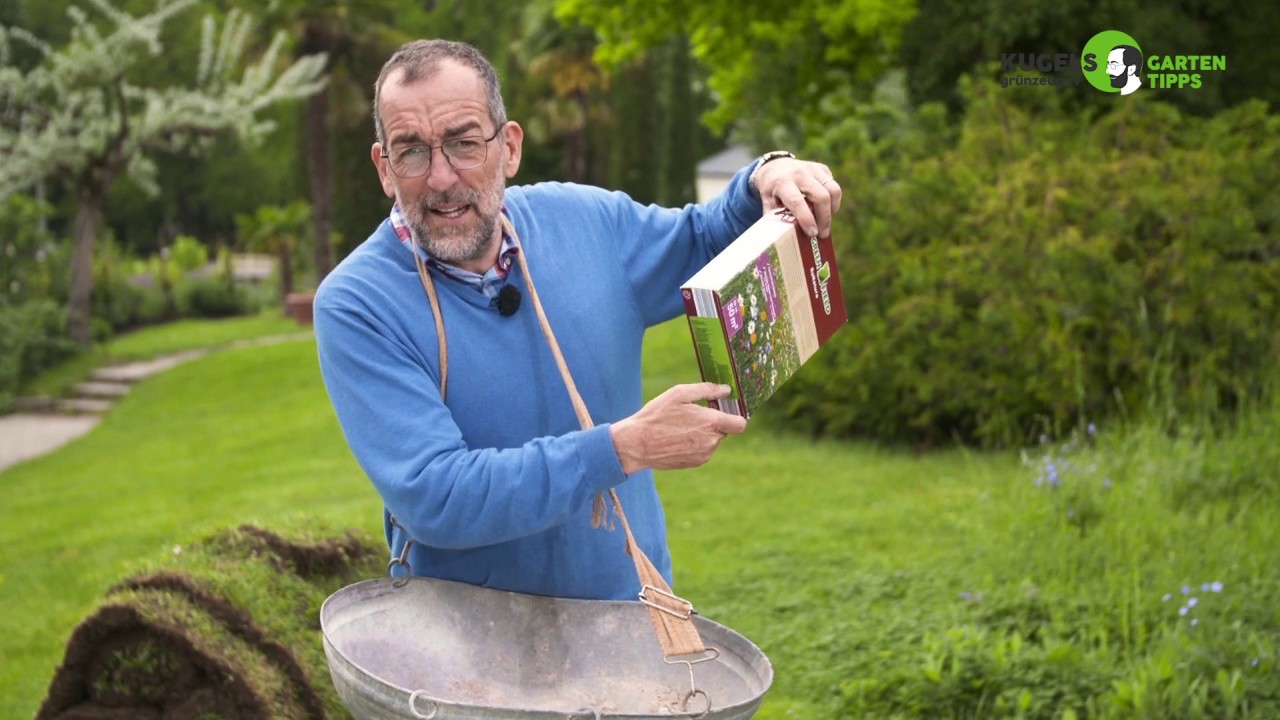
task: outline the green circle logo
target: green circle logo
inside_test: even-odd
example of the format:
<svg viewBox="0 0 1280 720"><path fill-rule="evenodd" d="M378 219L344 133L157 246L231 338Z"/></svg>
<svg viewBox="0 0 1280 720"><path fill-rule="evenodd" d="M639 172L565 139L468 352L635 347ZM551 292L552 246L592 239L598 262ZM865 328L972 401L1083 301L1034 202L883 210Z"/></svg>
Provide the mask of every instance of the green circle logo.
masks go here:
<svg viewBox="0 0 1280 720"><path fill-rule="evenodd" d="M1104 92L1128 95L1140 88L1143 82L1143 56L1139 45L1129 34L1115 30L1106 30L1094 35L1086 44L1081 54L1081 65L1084 76L1092 86Z"/></svg>

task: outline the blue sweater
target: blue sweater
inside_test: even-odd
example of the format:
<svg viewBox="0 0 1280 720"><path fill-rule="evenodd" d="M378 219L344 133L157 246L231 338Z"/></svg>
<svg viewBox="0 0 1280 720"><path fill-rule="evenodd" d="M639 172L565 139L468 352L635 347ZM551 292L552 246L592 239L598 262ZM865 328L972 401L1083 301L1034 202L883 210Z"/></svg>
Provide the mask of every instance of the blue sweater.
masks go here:
<svg viewBox="0 0 1280 720"><path fill-rule="evenodd" d="M411 254L386 221L324 280L315 299L315 329L323 378L350 449L382 498L385 507L416 541L409 558L413 573L534 594L595 599L634 599L640 588L620 530L591 527L593 496L615 485L638 543L670 583L671 575L664 516L650 470L624 475L612 444L609 424L634 413L642 406L640 358L644 329L684 313L678 287L761 215L760 199L748 185L748 168L739 172L721 197L706 204L676 209L640 206L624 194L566 183L507 188L504 200L549 320L596 427L582 431L532 307L524 277L516 265L508 278L526 298L513 316L501 317L484 294L433 272L448 342L448 400L441 399L436 327ZM399 556L407 535L385 523L392 556Z"/></svg>

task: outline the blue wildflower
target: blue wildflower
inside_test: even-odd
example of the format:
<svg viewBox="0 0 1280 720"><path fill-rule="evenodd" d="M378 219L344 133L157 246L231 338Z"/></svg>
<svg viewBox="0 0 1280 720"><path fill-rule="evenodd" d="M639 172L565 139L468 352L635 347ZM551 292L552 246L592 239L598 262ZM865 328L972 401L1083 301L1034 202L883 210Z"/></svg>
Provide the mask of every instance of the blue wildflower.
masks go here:
<svg viewBox="0 0 1280 720"><path fill-rule="evenodd" d="M1219 581L1215 581L1210 584L1210 590L1215 593L1220 593L1223 589L1223 583Z"/></svg>
<svg viewBox="0 0 1280 720"><path fill-rule="evenodd" d="M1189 586L1184 584L1181 588L1181 593L1184 595L1188 595L1191 591L1190 587Z"/></svg>
<svg viewBox="0 0 1280 720"><path fill-rule="evenodd" d="M1194 608L1198 603L1198 599L1195 597L1191 597L1187 603L1187 608Z"/></svg>
<svg viewBox="0 0 1280 720"><path fill-rule="evenodd" d="M1089 423L1087 426L1087 431L1090 436L1094 435L1096 432L1096 427L1094 423Z"/></svg>
<svg viewBox="0 0 1280 720"><path fill-rule="evenodd" d="M1198 619L1193 618L1190 623L1191 626L1194 627L1198 625Z"/></svg>
<svg viewBox="0 0 1280 720"><path fill-rule="evenodd" d="M1186 616L1191 609L1185 605L1179 608L1179 616Z"/></svg>
<svg viewBox="0 0 1280 720"><path fill-rule="evenodd" d="M1110 490L1112 487L1112 482L1110 478L1104 478L1103 485L1104 490Z"/></svg>
<svg viewBox="0 0 1280 720"><path fill-rule="evenodd" d="M1162 598L1162 602L1167 602L1172 598L1172 594L1166 593Z"/></svg>

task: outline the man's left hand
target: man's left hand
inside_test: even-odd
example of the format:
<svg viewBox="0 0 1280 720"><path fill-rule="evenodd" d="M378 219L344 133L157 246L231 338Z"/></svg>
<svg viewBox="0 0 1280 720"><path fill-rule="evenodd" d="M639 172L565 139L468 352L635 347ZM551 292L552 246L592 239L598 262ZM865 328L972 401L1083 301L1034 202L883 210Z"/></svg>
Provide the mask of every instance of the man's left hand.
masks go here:
<svg viewBox="0 0 1280 720"><path fill-rule="evenodd" d="M841 198L841 188L832 176L830 169L824 164L783 157L772 160L758 167L754 176L754 181L766 212L785 207L795 218L799 228L809 236L817 235L825 238L829 236L832 216L839 209Z"/></svg>

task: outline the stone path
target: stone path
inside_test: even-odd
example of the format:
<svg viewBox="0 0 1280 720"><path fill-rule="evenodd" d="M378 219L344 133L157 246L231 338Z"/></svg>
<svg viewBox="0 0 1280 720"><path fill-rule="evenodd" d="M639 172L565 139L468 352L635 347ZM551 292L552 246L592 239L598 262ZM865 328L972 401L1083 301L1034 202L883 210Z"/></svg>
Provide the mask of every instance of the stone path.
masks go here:
<svg viewBox="0 0 1280 720"><path fill-rule="evenodd" d="M117 400L127 394L133 384L183 363L221 349L272 344L308 338L313 334L307 331L232 343L221 347L186 351L149 360L105 367L93 371L88 381L77 384L75 397L57 399L43 398L18 398L16 414L0 415L0 474L8 467L52 451L92 430Z"/></svg>
<svg viewBox="0 0 1280 720"><path fill-rule="evenodd" d="M95 415L67 415L18 413L0 417L0 472L10 466L47 453L89 432L100 422L100 417Z"/></svg>

